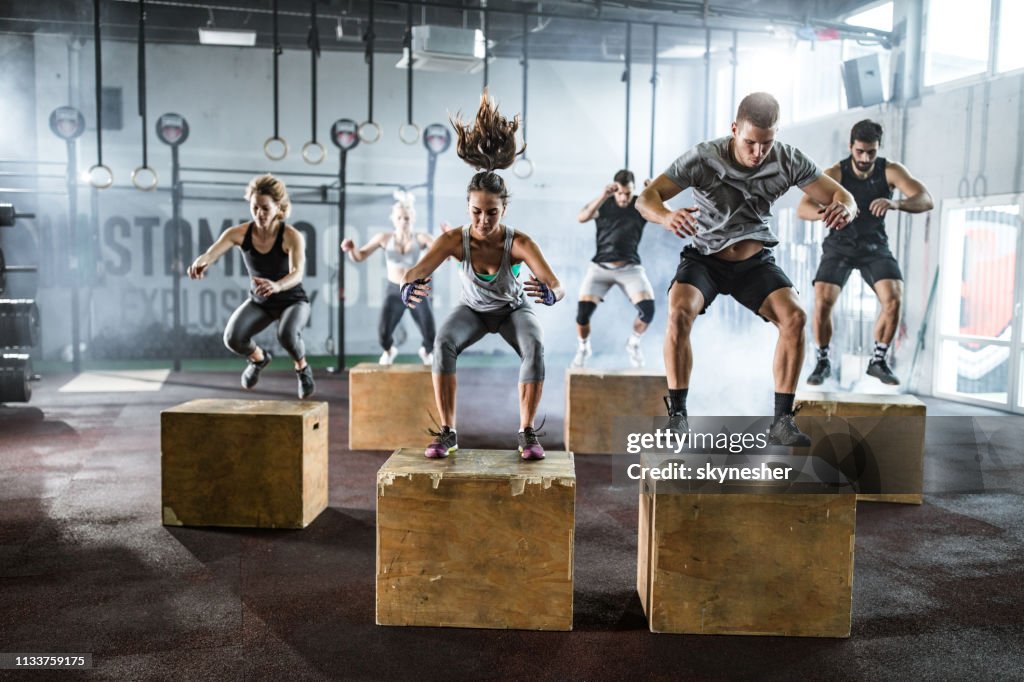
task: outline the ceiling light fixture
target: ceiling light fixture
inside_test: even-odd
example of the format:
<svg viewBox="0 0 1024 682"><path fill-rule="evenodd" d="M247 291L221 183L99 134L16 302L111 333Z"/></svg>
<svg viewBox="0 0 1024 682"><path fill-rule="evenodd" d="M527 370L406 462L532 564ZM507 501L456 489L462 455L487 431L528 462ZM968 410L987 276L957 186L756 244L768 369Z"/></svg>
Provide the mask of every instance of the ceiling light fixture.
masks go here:
<svg viewBox="0 0 1024 682"><path fill-rule="evenodd" d="M199 43L206 45L237 46L251 47L256 44L256 32L251 30L229 29L215 27L212 7L207 7L209 16L206 26L198 28Z"/></svg>

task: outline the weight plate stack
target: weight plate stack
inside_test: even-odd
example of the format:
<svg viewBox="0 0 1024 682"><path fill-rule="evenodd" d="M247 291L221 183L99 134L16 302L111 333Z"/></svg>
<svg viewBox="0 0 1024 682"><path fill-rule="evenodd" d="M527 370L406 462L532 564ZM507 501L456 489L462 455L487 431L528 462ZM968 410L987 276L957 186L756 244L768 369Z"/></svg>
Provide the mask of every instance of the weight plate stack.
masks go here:
<svg viewBox="0 0 1024 682"><path fill-rule="evenodd" d="M39 330L39 312L35 301L31 299L0 299L0 348L27 348L35 346L38 340Z"/></svg>
<svg viewBox="0 0 1024 682"><path fill-rule="evenodd" d="M2 354L0 358L0 403L27 402L31 399L31 384L32 374L31 359L28 354Z"/></svg>

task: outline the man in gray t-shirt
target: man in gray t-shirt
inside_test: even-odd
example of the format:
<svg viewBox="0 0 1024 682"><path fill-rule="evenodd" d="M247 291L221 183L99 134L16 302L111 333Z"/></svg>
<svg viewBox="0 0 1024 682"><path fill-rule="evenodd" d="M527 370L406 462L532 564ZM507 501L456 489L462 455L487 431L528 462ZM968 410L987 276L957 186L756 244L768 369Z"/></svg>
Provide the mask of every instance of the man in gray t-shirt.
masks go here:
<svg viewBox="0 0 1024 682"><path fill-rule="evenodd" d="M775 382L775 418L769 434L769 443L792 446L808 446L811 440L799 430L793 418L793 402L803 360L805 315L791 281L775 263L770 249L779 242L768 223L773 203L794 185L823 206L822 219L830 229L843 229L858 211L853 197L796 148L775 141L779 111L778 102L768 93L752 93L740 103L731 136L704 142L686 152L644 190L636 206L644 217L684 238L693 237L692 245L684 248L669 295L669 315L664 352L669 395L667 399L671 429L688 431L685 406L693 357L689 337L695 317L704 312L718 294L733 295L743 306L776 325L780 332L773 367ZM663 203L687 188L692 188L695 206L672 210Z"/></svg>

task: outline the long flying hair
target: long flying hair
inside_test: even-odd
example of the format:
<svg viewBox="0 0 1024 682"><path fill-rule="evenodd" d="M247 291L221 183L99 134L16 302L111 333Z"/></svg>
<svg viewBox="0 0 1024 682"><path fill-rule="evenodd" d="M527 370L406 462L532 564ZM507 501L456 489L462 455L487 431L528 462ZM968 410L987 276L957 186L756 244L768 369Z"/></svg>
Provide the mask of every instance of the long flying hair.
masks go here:
<svg viewBox="0 0 1024 682"><path fill-rule="evenodd" d="M495 171L508 168L514 163L517 156L525 152L526 146L518 147L515 136L520 124L520 118L517 114L510 120L501 115L494 100L485 89L481 97L480 105L475 120L471 123L463 123L459 114L449 118L457 136L456 154L468 164L481 172L473 175L466 192L485 191L501 197L503 204L507 202L509 195L505 182Z"/></svg>

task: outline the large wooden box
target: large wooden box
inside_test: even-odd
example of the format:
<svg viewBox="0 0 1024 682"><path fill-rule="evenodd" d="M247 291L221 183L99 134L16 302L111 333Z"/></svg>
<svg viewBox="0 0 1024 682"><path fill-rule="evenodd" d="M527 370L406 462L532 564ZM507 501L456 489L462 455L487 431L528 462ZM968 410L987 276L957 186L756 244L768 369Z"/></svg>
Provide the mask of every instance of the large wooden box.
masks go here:
<svg viewBox="0 0 1024 682"><path fill-rule="evenodd" d="M399 448L424 448L431 440L428 429L436 428L430 417L437 414L430 367L420 364L406 364L385 366L374 363L362 363L349 370L349 448L353 450L393 450Z"/></svg>
<svg viewBox="0 0 1024 682"><path fill-rule="evenodd" d="M626 370L607 370L571 368L566 371L565 448L571 452L594 454L623 454L625 445L617 438L614 419L622 417L668 417L663 398L668 394L665 374L642 369Z"/></svg>
<svg viewBox="0 0 1024 682"><path fill-rule="evenodd" d="M848 443L849 457L859 460L844 468L852 478L860 477L862 486L871 492L858 494L858 500L918 504L922 504L926 406L916 397L904 394L880 395L802 391L796 395L797 421L812 438L812 452L819 448L822 439L831 438L834 443Z"/></svg>
<svg viewBox="0 0 1024 682"><path fill-rule="evenodd" d="M665 482L647 481L641 485L639 525L637 587L651 632L672 633L846 637L850 635L856 502L854 494L758 493L683 493Z"/></svg>
<svg viewBox="0 0 1024 682"><path fill-rule="evenodd" d="M266 401L200 399L161 412L161 476L163 521L165 525L257 527L262 528L304 528L328 506L328 408L324 402Z"/></svg>
<svg viewBox="0 0 1024 682"><path fill-rule="evenodd" d="M575 472L572 452L549 451L543 461L522 462L517 451L489 450L460 450L446 460L427 460L420 449L402 449L395 452L377 473L376 621L382 625L437 626L547 630L572 630Z"/></svg>

